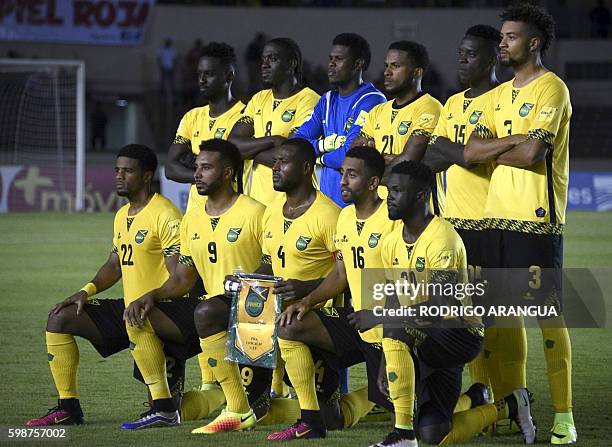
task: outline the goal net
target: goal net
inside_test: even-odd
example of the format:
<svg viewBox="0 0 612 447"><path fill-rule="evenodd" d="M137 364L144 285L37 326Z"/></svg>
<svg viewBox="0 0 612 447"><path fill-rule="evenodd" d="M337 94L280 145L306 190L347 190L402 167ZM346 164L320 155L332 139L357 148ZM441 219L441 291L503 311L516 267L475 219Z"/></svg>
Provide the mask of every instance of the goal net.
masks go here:
<svg viewBox="0 0 612 447"><path fill-rule="evenodd" d="M12 208L19 209L36 209L42 186L52 189L56 204L53 208L68 211L82 211L84 206L85 162L85 130L84 63L80 61L12 59L0 59L0 157L0 164L6 169L12 167L20 172L22 177L27 174L19 185L23 192L19 199L25 202Z"/></svg>

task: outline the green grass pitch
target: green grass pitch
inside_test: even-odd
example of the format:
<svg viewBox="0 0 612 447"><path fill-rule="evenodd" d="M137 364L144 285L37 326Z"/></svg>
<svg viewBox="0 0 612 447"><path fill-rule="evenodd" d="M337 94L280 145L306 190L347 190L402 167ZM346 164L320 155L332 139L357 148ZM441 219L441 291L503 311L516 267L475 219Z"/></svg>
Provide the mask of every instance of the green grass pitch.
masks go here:
<svg viewBox="0 0 612 447"><path fill-rule="evenodd" d="M56 396L46 359L44 332L47 313L50 307L86 283L107 257L111 247L112 214L48 214L0 215L0 282L1 286L0 309L2 384L0 426L18 427L28 418L42 416L55 402ZM134 418L144 410L145 391L142 385L131 378L131 357L127 351L106 359L101 359L89 344L79 340L81 354L80 379L81 402L86 416L86 425L70 428L70 444L90 447L111 445L132 446L164 446L171 442L184 446L209 444L253 447L270 445L264 438L274 427L260 427L249 433L220 435L205 439L191 435L189 430L201 424L189 421L180 427L132 432L121 432L119 425ZM612 444L610 432L612 413L612 376L609 363L612 359L612 330L582 329L571 331L573 346L574 413L579 436L579 446L608 446ZM565 238L565 266L570 267L612 267L612 221L610 214L570 213ZM530 389L535 392L534 416L538 424L540 442L548 442L552 416L539 330L529 330L530 345L528 371ZM363 423L350 430L329 433L328 438L320 441L295 441L295 445L326 446L366 446L381 439L390 430L389 423ZM466 445L520 445L519 437L481 437ZM188 363L187 390L198 383L197 361ZM351 370L351 386L364 384L364 369L357 366ZM121 286L116 286L101 297L121 297Z"/></svg>

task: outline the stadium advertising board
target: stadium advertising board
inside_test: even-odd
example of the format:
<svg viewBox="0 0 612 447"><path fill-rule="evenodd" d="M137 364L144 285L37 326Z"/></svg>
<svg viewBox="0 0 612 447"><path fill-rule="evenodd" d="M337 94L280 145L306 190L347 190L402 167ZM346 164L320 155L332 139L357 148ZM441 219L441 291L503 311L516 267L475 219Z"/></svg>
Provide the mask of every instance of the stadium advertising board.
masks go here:
<svg viewBox="0 0 612 447"><path fill-rule="evenodd" d="M74 187L74 169L61 169L44 166L28 165L0 165L0 213L32 211L74 211L75 200ZM118 196L115 191L114 174L114 166L105 166L87 167L85 180L84 209L88 211L116 211L125 203L125 199Z"/></svg>
<svg viewBox="0 0 612 447"><path fill-rule="evenodd" d="M29 41L75 43L109 45L140 45L144 40L144 31L149 19L156 0L114 0L100 2L95 0L41 0L34 2L27 2L15 0L4 1L0 14L0 40L9 41Z"/></svg>

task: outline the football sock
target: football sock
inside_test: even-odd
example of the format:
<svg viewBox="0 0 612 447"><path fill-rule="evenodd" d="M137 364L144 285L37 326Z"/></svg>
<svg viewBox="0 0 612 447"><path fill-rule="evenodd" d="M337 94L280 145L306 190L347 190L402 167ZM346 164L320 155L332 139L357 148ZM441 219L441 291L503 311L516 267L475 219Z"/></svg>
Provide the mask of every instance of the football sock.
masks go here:
<svg viewBox="0 0 612 447"><path fill-rule="evenodd" d="M465 393L460 396L454 409L454 413L457 413L465 411L470 409L472 405L472 399Z"/></svg>
<svg viewBox="0 0 612 447"><path fill-rule="evenodd" d="M225 397L222 389L218 388L203 391L195 390L186 392L183 396L181 403L181 416L184 421L188 421L202 419L207 417L218 408L225 403Z"/></svg>
<svg viewBox="0 0 612 447"><path fill-rule="evenodd" d="M478 355L478 356L471 361L468 366L469 366L470 379L472 384L477 383L481 383L485 385L490 389L490 385L489 376L487 370L487 366L485 358L485 353L484 348ZM486 331L485 336L486 338Z"/></svg>
<svg viewBox="0 0 612 447"><path fill-rule="evenodd" d="M145 326L141 328L134 327L126 325L128 335L130 342L130 349L132 356L142 375L144 381L148 386L153 400L166 399L171 398L167 377L166 366L166 361L162 343L155 333L149 321L147 320Z"/></svg>
<svg viewBox="0 0 612 447"><path fill-rule="evenodd" d="M282 397L286 396L289 392L289 387L285 384L283 380L285 372L285 363L282 358L280 352L278 352L276 366L273 371L272 380L272 390L276 397Z"/></svg>
<svg viewBox="0 0 612 447"><path fill-rule="evenodd" d="M348 428L354 426L360 419L368 414L375 404L368 400L368 386L341 396L339 403L344 419L344 428Z"/></svg>
<svg viewBox="0 0 612 447"><path fill-rule="evenodd" d="M201 384L214 384L215 382L214 376L211 367L208 365L207 358L202 352L198 356L198 360L200 368L201 374Z"/></svg>
<svg viewBox="0 0 612 447"><path fill-rule="evenodd" d="M293 424L298 418L299 420L301 414L299 402L295 399L285 398L277 398L272 399L270 407L267 414L262 419L258 421L258 425Z"/></svg>
<svg viewBox="0 0 612 447"><path fill-rule="evenodd" d="M60 399L78 398L79 394L77 388L77 377L79 362L79 352L78 347L73 336L69 334L46 332L46 339L48 358L49 364L54 382Z"/></svg>
<svg viewBox="0 0 612 447"><path fill-rule="evenodd" d="M526 331L524 327L504 327L497 330L498 334L495 346L495 353L494 357L497 361L500 382L497 389L493 389L494 396L505 396L509 394L516 388L526 388L526 377L527 345Z"/></svg>
<svg viewBox="0 0 612 447"><path fill-rule="evenodd" d="M207 363L211 367L215 379L221 386L227 402L227 410L231 412L241 413L245 413L249 411L249 406L238 365L234 362L225 359L226 346L227 342L227 331L223 331L205 338L200 338L200 343L202 352L207 358Z"/></svg>
<svg viewBox="0 0 612 447"><path fill-rule="evenodd" d="M466 442L474 436L480 433L487 427L493 424L498 419L498 412L495 404L487 404L454 414L452 420L452 429L442 441L439 445L451 445Z"/></svg>
<svg viewBox="0 0 612 447"><path fill-rule="evenodd" d="M571 344L567 328L563 327L549 328L541 327L544 348L551 399L554 408L556 413L566 413L571 411L572 407L572 385L571 381L572 361Z"/></svg>
<svg viewBox="0 0 612 447"><path fill-rule="evenodd" d="M314 369L314 364L311 352L307 345L298 341L287 340L279 338L278 339L282 357L285 362L285 368L299 401L301 410L319 410L319 406L316 393Z"/></svg>
<svg viewBox="0 0 612 447"><path fill-rule="evenodd" d="M415 396L415 371L413 361L408 346L404 343L398 340L387 338L383 338L382 344L386 360L386 370L390 397L393 403L395 412L395 427L406 430L413 430L413 411Z"/></svg>
<svg viewBox="0 0 612 447"><path fill-rule="evenodd" d="M497 389L497 393L501 388L501 380L500 369L498 359L498 354L496 350L499 328L485 328L484 344L482 352L482 358L485 364L487 376L489 380L489 390L491 394L491 398L495 399L497 395L495 393Z"/></svg>

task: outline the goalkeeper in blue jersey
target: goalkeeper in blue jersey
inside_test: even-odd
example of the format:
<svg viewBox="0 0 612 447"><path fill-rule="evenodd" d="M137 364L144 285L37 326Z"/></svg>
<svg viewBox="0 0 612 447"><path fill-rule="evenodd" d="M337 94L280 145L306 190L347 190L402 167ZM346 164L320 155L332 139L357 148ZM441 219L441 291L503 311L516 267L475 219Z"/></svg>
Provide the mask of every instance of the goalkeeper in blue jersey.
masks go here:
<svg viewBox="0 0 612 447"><path fill-rule="evenodd" d="M317 164L322 167L320 177L320 190L330 197L335 203L342 207L346 206L341 197L340 184L341 175L339 171L346 154L354 138L358 136L368 113L375 105L386 102L385 96L370 83L363 83L362 74L369 66L371 55L369 44L364 38L356 34L346 33L335 36L329 57L328 70L328 80L335 88L325 93L315 107L312 117L301 126L294 137L307 139L314 145L317 155Z"/></svg>

